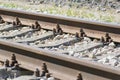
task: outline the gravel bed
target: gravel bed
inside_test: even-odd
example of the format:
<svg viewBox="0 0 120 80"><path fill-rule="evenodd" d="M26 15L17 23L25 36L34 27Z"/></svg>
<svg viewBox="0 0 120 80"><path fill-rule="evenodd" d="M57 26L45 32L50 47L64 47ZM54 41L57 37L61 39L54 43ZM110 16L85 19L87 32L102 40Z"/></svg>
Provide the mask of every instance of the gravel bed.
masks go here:
<svg viewBox="0 0 120 80"><path fill-rule="evenodd" d="M7 40L15 42L22 42L20 43L25 42L34 42L36 40L43 39L47 36L51 36L52 34L52 32L50 31L42 30L40 31L28 32L28 33L19 37L20 36L15 36L14 38L6 39Z"/></svg>
<svg viewBox="0 0 120 80"><path fill-rule="evenodd" d="M58 44L63 44L65 42L66 43L72 40L75 40L75 37L72 35L66 34L62 34L64 35L58 35L53 38L54 37L49 38L45 40L40 40L36 41L33 43L29 43L30 46L40 47L40 46L44 47L42 46L47 46L45 47L53 45L53 47Z"/></svg>
<svg viewBox="0 0 120 80"><path fill-rule="evenodd" d="M52 47L53 48L44 48L45 50L49 50L54 52L54 54L58 54L60 53L56 53L59 51L61 52L62 50L63 54L62 52L61 54L70 56L80 59L88 60L93 62L97 62L102 64L106 64L112 66L112 67L116 67L120 68L120 48L118 45L117 48L113 42L112 42L108 45L103 45L101 42L97 41L99 42L89 41L83 40L85 41L75 43L75 44L67 46L63 45L60 46L56 48Z"/></svg>
<svg viewBox="0 0 120 80"><path fill-rule="evenodd" d="M28 27L21 27L23 28L19 28L14 30L12 30L0 32L0 37L10 37L14 36L25 33L25 32L32 31L32 29Z"/></svg>
<svg viewBox="0 0 120 80"><path fill-rule="evenodd" d="M99 43L91 42L88 43L83 41L84 42L80 42L73 44L75 45L69 46L60 46L59 49L63 49L63 50L71 52L71 51L75 52L79 52L93 48L97 46L101 46L103 44Z"/></svg>
<svg viewBox="0 0 120 80"><path fill-rule="evenodd" d="M74 53L78 56L77 57L84 59L89 59L90 61L97 62L102 64L106 64L114 67L119 67L120 69L120 47L116 47L115 49L115 47L110 45L108 45L101 47L97 48L93 48L95 49L88 51L90 50L87 50L83 52L79 53Z"/></svg>
<svg viewBox="0 0 120 80"><path fill-rule="evenodd" d="M12 24L4 23L2 24L0 24L0 31L3 30L13 27L13 25Z"/></svg>
<svg viewBox="0 0 120 80"><path fill-rule="evenodd" d="M27 76L21 76L17 78L13 79L7 79L10 80L57 80L53 77L48 78L44 77L38 77L26 75Z"/></svg>
<svg viewBox="0 0 120 80"><path fill-rule="evenodd" d="M79 53L74 53L74 55L72 56L80 58L85 59L96 62L103 64L105 64L115 67L119 67L120 69L120 47L116 48L115 48L111 46L103 46L105 47L95 48L93 50L89 51L87 50L83 52Z"/></svg>
<svg viewBox="0 0 120 80"><path fill-rule="evenodd" d="M2 79L4 79L8 77L8 76L12 78L12 77L17 76L15 77L20 76L21 72L17 70L13 70L12 71L13 67L6 67L2 66L1 68L0 66L0 79L4 78ZM15 74L16 74L16 75L15 76Z"/></svg>
<svg viewBox="0 0 120 80"><path fill-rule="evenodd" d="M71 51L72 53L84 51L95 47L102 46L102 43L98 42L91 41L90 39L86 37L86 39L85 37L83 41L76 42L75 45L73 42L72 44L68 46L64 45L58 46L60 47L54 48L54 47L49 50L60 50L67 51L70 55Z"/></svg>

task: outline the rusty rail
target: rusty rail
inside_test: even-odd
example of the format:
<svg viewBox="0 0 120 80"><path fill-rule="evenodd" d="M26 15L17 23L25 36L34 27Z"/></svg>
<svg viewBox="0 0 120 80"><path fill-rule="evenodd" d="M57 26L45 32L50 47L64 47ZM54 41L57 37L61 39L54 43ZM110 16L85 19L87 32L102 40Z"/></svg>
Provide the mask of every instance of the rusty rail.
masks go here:
<svg viewBox="0 0 120 80"><path fill-rule="evenodd" d="M77 73L80 72L84 75L82 76L88 80L108 80L110 79L115 80L119 80L120 78L120 72L119 68L115 68L107 66L100 64L94 63L89 61L77 59L72 57L70 57L63 55L57 55L53 54L50 52L41 50L41 49L34 48L29 46L24 46L26 45L16 43L12 43L5 41L0 40L0 46L1 52L0 50L0 55L4 55L4 57L8 56L8 58L10 58L9 54L16 53L14 54L18 55L18 60L21 64L21 67L25 68L29 70L35 70L36 66L39 67L40 67L40 63L45 62L48 64L49 68L53 74L54 75L58 78L62 79L63 80L75 80ZM3 60L2 58L1 60Z"/></svg>
<svg viewBox="0 0 120 80"><path fill-rule="evenodd" d="M86 32L89 37L97 38L101 38L99 37L104 36L105 33L108 32L109 32L112 38L115 42L120 42L120 25L118 24L113 24L103 23L91 21L88 21L79 19L66 17L60 16L51 15L47 14L38 13L28 12L20 10L15 10L0 8L0 14L3 18L7 19L5 18L9 18L9 21L11 21L11 16L14 17L18 17L21 18L21 19L23 23L28 25L30 23L36 20L41 22L41 25L43 21L43 24L47 24L48 23L50 25L49 23L56 24L58 23L61 24L64 31L65 32L73 33L78 32L79 32L80 27L81 28L84 28ZM46 27L44 28L53 29L52 25L53 26L52 24L51 27ZM15 18L12 18L12 19L13 20Z"/></svg>
<svg viewBox="0 0 120 80"><path fill-rule="evenodd" d="M21 64L22 64L21 67L28 69L33 71L35 68L40 66L40 63L45 62L48 64L49 68L55 77L59 78L63 80L75 80L76 76L77 76L78 72L81 72L86 80L111 80L109 79L116 80L120 80L120 70L117 69L119 68L115 68L91 62L78 59L71 57L60 55L61 54L55 55L48 51L44 51L41 49L31 47L16 43L9 42L0 40L0 56L4 56L4 57L9 58L9 55L13 53L17 54L18 59ZM67 27L65 27L67 33L67 31L69 32L68 26L74 26L72 29L77 30L75 29L83 28L87 30L91 30L101 32L108 32L117 36L120 34L120 25L116 25L94 22L87 21L76 19L64 17L50 15L44 14L32 13L23 11L15 10L4 9L0 8L0 15L5 16L9 16L18 17L26 19L42 21L52 23L58 23L63 25L67 25ZM3 57L1 57L0 60L4 60ZM119 37L117 41L119 42ZM71 27L69 27L70 29L71 29ZM72 33L74 33L73 31Z"/></svg>
<svg viewBox="0 0 120 80"><path fill-rule="evenodd" d="M43 21L53 23L57 23L61 24L66 25L77 27L88 29L96 30L100 31L104 31L107 32L120 34L120 25L115 24L111 24L96 22L83 20L72 18L60 16L51 15L47 14L37 13L28 12L19 10L13 10L0 8L0 14L12 16L16 17L16 16L21 18L25 18L35 20Z"/></svg>

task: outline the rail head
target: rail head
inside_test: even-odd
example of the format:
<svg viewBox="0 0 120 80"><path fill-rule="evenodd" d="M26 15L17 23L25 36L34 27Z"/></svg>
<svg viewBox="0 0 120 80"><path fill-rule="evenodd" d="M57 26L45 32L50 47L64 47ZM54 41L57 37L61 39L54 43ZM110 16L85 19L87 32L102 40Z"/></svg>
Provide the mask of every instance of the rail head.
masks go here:
<svg viewBox="0 0 120 80"><path fill-rule="evenodd" d="M12 17L17 17L21 18L26 25L30 24L31 25L30 23L32 22L32 23L36 20L40 22L41 22L42 25L46 25L47 23L49 26L49 22L50 24L54 24L54 25L58 23L63 26L60 26L65 30L63 31L68 33L69 32L75 34L77 30L77 33L81 27L82 28L85 29L86 32L89 37L100 39L102 35L103 36L104 36L106 32L110 33L111 37L112 37L113 41L118 42L120 42L120 36L119 38L120 34L119 36L120 32L120 24L113 24L98 22L85 20L74 18L62 16L58 16L47 14L40 13L30 12L25 11L21 10L12 9L0 8L0 15L4 16L2 17L9 19L7 18L11 18L7 21L10 21L15 18ZM42 26L47 29L51 29L51 30L53 29L53 25L50 26L52 27L46 27Z"/></svg>
<svg viewBox="0 0 120 80"><path fill-rule="evenodd" d="M44 21L46 22L57 23L65 25L74 26L82 28L91 29L95 30L108 32L120 34L119 29L120 31L120 24L105 23L101 22L91 21L77 18L69 17L55 15L47 14L40 13L30 12L25 11L21 10L12 9L0 8L0 14L2 15L6 15L18 17L29 19L36 20Z"/></svg>
<svg viewBox="0 0 120 80"><path fill-rule="evenodd" d="M18 49L22 51L25 51L32 52L32 53L44 56L57 60L63 61L67 63L67 62L70 63L71 63L84 66L87 67L92 68L106 72L115 74L120 75L120 69L118 68L111 67L106 65L101 64L89 61L75 58L70 56L58 54L53 54L52 52L44 50L44 49L37 48L26 45L21 44L17 43L10 42L6 41L0 40L0 48L2 49L4 45L5 47L6 51L8 47L10 50L10 47L13 51L17 51ZM25 53L24 53L26 55L30 55Z"/></svg>

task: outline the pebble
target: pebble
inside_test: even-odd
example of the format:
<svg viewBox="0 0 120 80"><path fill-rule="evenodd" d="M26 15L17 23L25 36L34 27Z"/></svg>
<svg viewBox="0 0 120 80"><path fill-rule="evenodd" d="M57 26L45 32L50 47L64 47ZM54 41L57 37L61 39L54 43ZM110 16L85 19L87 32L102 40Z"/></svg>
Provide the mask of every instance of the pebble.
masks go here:
<svg viewBox="0 0 120 80"><path fill-rule="evenodd" d="M104 58L103 58L97 61L100 63L110 65L114 67L119 67L120 63L120 60L117 60L119 59L113 56L108 56Z"/></svg>
<svg viewBox="0 0 120 80"><path fill-rule="evenodd" d="M75 55L74 51L69 51L69 55L71 56L75 56Z"/></svg>
<svg viewBox="0 0 120 80"><path fill-rule="evenodd" d="M113 43L115 42L111 42L109 45L109 46L113 47L117 46Z"/></svg>
<svg viewBox="0 0 120 80"><path fill-rule="evenodd" d="M46 30L40 30L42 31L30 32L28 33L19 37L17 36L16 36L13 38L12 38L6 40L13 41L21 41L24 40L22 41L28 40L29 41L30 40L39 39L39 37L43 34L47 33ZM49 33L49 32L48 31L48 33Z"/></svg>
<svg viewBox="0 0 120 80"><path fill-rule="evenodd" d="M115 67L119 67L120 63L120 59L118 60L119 57L115 57L116 55L120 55L120 47L115 47L117 46L113 43L115 42L111 42L109 45L99 46L99 47L88 50L86 49L85 51L81 51L79 52L80 49L82 49L86 48L91 45L96 45L94 44L98 42L92 42L89 38L85 38L84 41L76 43L74 45L66 46L62 45L57 48L59 49L55 48L56 49L52 48L50 49L49 47L49 51L50 50L59 51L59 50L68 51L69 54L64 54L67 55L72 56L77 58L90 60L103 64L110 65Z"/></svg>
<svg viewBox="0 0 120 80"><path fill-rule="evenodd" d="M0 24L0 30L1 30L8 28L13 27L13 25L12 24L2 23L4 24Z"/></svg>
<svg viewBox="0 0 120 80"><path fill-rule="evenodd" d="M32 30L28 27L22 27L24 28L19 28L16 30L12 30L0 32L0 37L11 36L15 35L25 32Z"/></svg>
<svg viewBox="0 0 120 80"><path fill-rule="evenodd" d="M49 39L35 41L34 43L28 43L31 45L38 46L42 44L50 45L55 44L57 44L63 42L68 39L68 40L74 38L74 36L68 34L64 34L62 35L58 35L53 38L47 38Z"/></svg>
<svg viewBox="0 0 120 80"><path fill-rule="evenodd" d="M68 46L66 50L69 51L73 51L78 52L83 51L87 49L91 48L97 45L101 45L98 43L90 42L84 41L83 42L79 42L74 44L75 45L69 46Z"/></svg>
<svg viewBox="0 0 120 80"><path fill-rule="evenodd" d="M19 77L12 80L55 80L54 77L51 77L47 79L44 77L39 77L27 76L23 76Z"/></svg>
<svg viewBox="0 0 120 80"><path fill-rule="evenodd" d="M74 53L74 57L79 57L80 54L78 53Z"/></svg>

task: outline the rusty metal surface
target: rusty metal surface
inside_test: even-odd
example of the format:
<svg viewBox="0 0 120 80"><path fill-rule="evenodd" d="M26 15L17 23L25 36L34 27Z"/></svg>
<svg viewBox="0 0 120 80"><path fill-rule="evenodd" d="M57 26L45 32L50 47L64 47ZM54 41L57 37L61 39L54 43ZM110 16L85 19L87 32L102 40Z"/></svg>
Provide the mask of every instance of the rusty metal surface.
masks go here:
<svg viewBox="0 0 120 80"><path fill-rule="evenodd" d="M88 29L84 29L85 32L89 37L96 38L100 39L102 37L100 36L105 36L105 32L94 30ZM74 33L79 32L80 28L78 27L71 26L65 25L60 25L64 32L69 33L76 34ZM53 23L40 21L39 22L42 27L43 28L51 30L56 27L56 23ZM35 20L26 19L24 18L20 18L21 22L26 25L29 25L34 24ZM115 42L120 42L120 35L118 34L113 33L109 33L112 38ZM11 22L12 19L12 21L15 20L15 17L11 16L3 15L2 16L5 21Z"/></svg>
<svg viewBox="0 0 120 80"><path fill-rule="evenodd" d="M108 32L120 34L120 25L114 24L103 23L90 21L83 20L72 18L60 16L51 15L39 13L35 13L23 11L17 10L13 10L0 8L0 14L2 14L12 16L24 18L35 20L45 21L46 22L57 23L65 25L80 27L82 28L95 30Z"/></svg>
<svg viewBox="0 0 120 80"><path fill-rule="evenodd" d="M62 29L63 27L64 32L70 33L74 33L79 32L80 27L81 28L85 28L84 29L86 33L89 37L97 38L101 38L101 36L104 36L107 31L108 33L109 31L110 35L115 42L120 42L120 25L115 24L111 24L96 22L88 21L77 19L60 16L57 16L45 14L35 13L27 12L23 11L15 10L4 9L0 8L0 16L1 14L3 18L7 21L15 20L15 17L19 17L23 24L30 25L36 21L34 20L38 20L43 28L49 29L53 30L52 29L57 26L56 25L58 22L61 26ZM47 24L47 28L46 26Z"/></svg>
<svg viewBox="0 0 120 80"><path fill-rule="evenodd" d="M18 56L19 60L21 63L22 64L21 67L31 70L34 70L36 67L40 66L40 63L45 62L47 62L49 65L49 67L51 71L57 78L61 78L63 80L75 80L76 76L78 72L82 72L84 77L85 77L86 80L112 80L110 79L115 80L119 80L120 78L120 72L119 68L115 68L104 65L99 64L90 62L91 61L82 60L71 57L60 55L55 55L49 52L44 51L40 49L31 47L16 43L12 43L5 41L0 40L0 47L1 51L0 52L0 56L2 55L6 56L4 55L10 55L10 53L14 53L18 55L21 55L21 57ZM28 58L24 58L24 56L26 57L30 57ZM9 56L8 56L9 58L11 57Z"/></svg>
<svg viewBox="0 0 120 80"><path fill-rule="evenodd" d="M82 60L71 57L60 55L51 54L51 52L44 51L40 49L31 47L16 43L12 43L5 41L0 40L0 60L4 60L3 57L10 58L10 54L14 53L17 54L18 58L18 59L22 65L20 66L22 67L33 71L36 67L39 67L42 62L47 62L49 68L53 74L54 75L59 78L63 80L75 80L76 76L77 76L78 72L82 72L83 76L85 79L86 80L120 80L120 70L117 68L110 67L105 65L94 63L87 61ZM52 24L54 27L57 22L63 26L62 28L66 31L64 32L69 32L74 33L79 31L79 28L84 28L89 36L91 37L95 37L100 38L101 34L103 36L105 31L111 33L113 39L120 43L120 25L116 25L103 23L93 22L76 19L64 17L50 15L44 14L32 13L23 11L15 10L4 9L0 8L0 15L1 15L6 18L5 16L11 16L16 17L16 16L21 18L22 19L26 21L23 21L27 24L30 24L34 22L34 20L36 20L40 21L43 25L50 24L51 24L51 27L45 27L43 28L53 29ZM29 18L31 21L26 22ZM13 20L13 18L9 19L12 20Z"/></svg>

